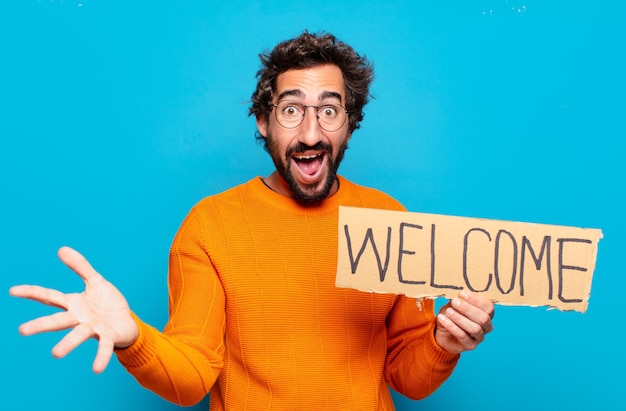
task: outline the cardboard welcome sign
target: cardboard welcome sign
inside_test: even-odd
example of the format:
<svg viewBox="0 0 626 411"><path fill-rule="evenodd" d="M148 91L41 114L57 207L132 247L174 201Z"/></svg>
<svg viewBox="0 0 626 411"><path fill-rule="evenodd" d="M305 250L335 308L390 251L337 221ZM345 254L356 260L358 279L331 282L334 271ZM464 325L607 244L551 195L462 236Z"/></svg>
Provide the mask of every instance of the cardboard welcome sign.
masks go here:
<svg viewBox="0 0 626 411"><path fill-rule="evenodd" d="M412 297L456 297L461 289L481 294L497 303L511 305L544 306L583 312L587 309L599 241L602 237L602 230L518 222L348 207L340 207L338 230L338 263L336 285L369 292L402 294Z"/></svg>

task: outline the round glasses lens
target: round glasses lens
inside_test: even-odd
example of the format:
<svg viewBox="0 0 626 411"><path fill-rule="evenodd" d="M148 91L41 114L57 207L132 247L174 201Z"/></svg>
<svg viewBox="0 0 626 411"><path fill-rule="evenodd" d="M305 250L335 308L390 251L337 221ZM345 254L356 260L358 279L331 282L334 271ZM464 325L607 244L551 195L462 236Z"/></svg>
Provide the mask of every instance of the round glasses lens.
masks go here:
<svg viewBox="0 0 626 411"><path fill-rule="evenodd" d="M326 105L319 107L317 111L318 122L322 128L328 131L334 131L341 127L345 119L345 110L340 106L332 104L326 104Z"/></svg>
<svg viewBox="0 0 626 411"><path fill-rule="evenodd" d="M316 117L321 128L330 132L335 131L342 127L347 116L347 112L343 106L336 104L326 104L319 106L306 106L300 103L292 101L280 101L275 107L275 115L278 122L281 126L290 129L298 127L302 122L306 114L308 108L314 108L316 111Z"/></svg>
<svg viewBox="0 0 626 411"><path fill-rule="evenodd" d="M287 101L281 101L276 107L276 117L278 121L283 127L290 128L294 128L298 126L302 121L304 117L305 113L304 106L300 104L295 102Z"/></svg>

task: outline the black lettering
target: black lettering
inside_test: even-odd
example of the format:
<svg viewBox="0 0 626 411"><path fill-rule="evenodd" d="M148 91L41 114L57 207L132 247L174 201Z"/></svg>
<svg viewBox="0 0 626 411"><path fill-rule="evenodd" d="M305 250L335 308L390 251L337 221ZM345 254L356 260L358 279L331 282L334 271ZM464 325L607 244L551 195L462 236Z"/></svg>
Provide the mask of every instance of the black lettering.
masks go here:
<svg viewBox="0 0 626 411"><path fill-rule="evenodd" d="M460 286L437 284L435 283L436 251L435 243L436 237L436 227L433 223L431 226L431 268L430 285L434 288L443 288L460 290L464 288Z"/></svg>
<svg viewBox="0 0 626 411"><path fill-rule="evenodd" d="M551 236L545 236L538 257L535 253L530 242L525 235L522 240L520 271L520 295L524 297L524 278L525 258L526 250L529 250L537 270L541 270L541 263L545 255L546 257L546 266L548 278L548 299L552 301L553 295L553 283L551 269L550 247L551 241Z"/></svg>
<svg viewBox="0 0 626 411"><path fill-rule="evenodd" d="M383 265L373 236L373 232L372 228L368 228L361 247L355 259L353 258L353 254L349 232L349 228L348 225L344 225L344 229L346 237L352 273L355 274L358 266L359 261L367 245L368 240L371 242L373 251L377 261L379 272L380 282L383 282L385 278L388 266L390 253L390 247L392 228L388 227L387 235L386 254L384 265Z"/></svg>
<svg viewBox="0 0 626 411"><path fill-rule="evenodd" d="M491 284L493 275L489 272L487 284L483 290L479 290L473 287L470 282L467 270L468 251L469 237L471 233L475 231L484 233L491 242L491 238L489 233L483 229L479 228L473 228L468 231L464 237L463 263L463 275L466 284L469 289L474 292L483 292L488 290Z"/></svg>
<svg viewBox="0 0 626 411"><path fill-rule="evenodd" d="M496 237L495 253L494 264L494 274L497 288L499 289L502 294L508 294L513 290L517 273L517 244L515 239L513 235L509 232L505 230L500 230ZM500 281L499 266L500 244L501 234L506 234L511 240L513 247L513 260L512 269L511 280L509 288L505 291L502 287Z"/></svg>
<svg viewBox="0 0 626 411"><path fill-rule="evenodd" d="M402 222L400 225L399 253L398 260L398 274L400 283L415 284L425 284L425 281L420 281L404 280L402 273L402 262L403 254L413 255L417 253L414 251L409 251L404 249L404 231L405 227L408 227L421 230L423 227L418 225Z"/></svg>
<svg viewBox="0 0 626 411"><path fill-rule="evenodd" d="M584 272L588 272L587 268L577 266L565 265L563 259L564 243L569 242L574 242L592 244L591 240L573 238L556 239L559 244L559 264L558 275L559 281L558 294L559 300L565 303L571 303L582 302L582 299L568 299L563 296L563 270L572 270Z"/></svg>

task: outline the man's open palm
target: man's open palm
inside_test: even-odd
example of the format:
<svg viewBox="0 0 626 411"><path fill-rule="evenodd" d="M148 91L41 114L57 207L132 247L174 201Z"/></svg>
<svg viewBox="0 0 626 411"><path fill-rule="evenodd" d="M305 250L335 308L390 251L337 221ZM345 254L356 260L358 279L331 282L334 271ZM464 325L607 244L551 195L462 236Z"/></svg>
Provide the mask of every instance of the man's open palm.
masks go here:
<svg viewBox="0 0 626 411"><path fill-rule="evenodd" d="M30 299L51 306L57 307L65 311L34 319L23 324L18 328L22 335L31 335L45 332L72 329L53 348L52 353L57 358L64 357L80 344L91 338L98 339L98 349L93 365L94 372L101 373L107 366L115 348L127 347L137 339L139 331L126 300L119 290L98 273L80 253L68 247L62 247L58 253L59 258L85 281L85 290L81 293L63 293L59 291L34 285L20 285L10 288L10 295Z"/></svg>

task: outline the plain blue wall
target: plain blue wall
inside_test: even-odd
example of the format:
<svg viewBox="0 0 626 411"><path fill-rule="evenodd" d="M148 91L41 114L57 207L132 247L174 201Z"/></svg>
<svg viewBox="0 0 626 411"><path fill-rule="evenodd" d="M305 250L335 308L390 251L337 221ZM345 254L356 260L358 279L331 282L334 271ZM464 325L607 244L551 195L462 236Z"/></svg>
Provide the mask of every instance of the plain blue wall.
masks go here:
<svg viewBox="0 0 626 411"><path fill-rule="evenodd" d="M362 129L356 132L340 172L350 179L391 193L413 211L601 228L604 233L587 314L522 307L497 307L495 331L477 351L465 354L454 375L438 392L420 403L397 397L398 410L436 409L505 410L599 409L622 400L624 359L621 297L624 292L624 198L626 31L624 2L515 0L287 2L256 1L148 2L77 0L2 0L0 7L0 259L0 290L17 283L37 283L69 291L81 290L82 282L56 260L56 248L68 244L82 251L93 264L124 292L136 313L161 329L167 316L166 263L171 239L190 207L201 198L273 170L268 156L254 140L255 122L247 117L248 99L254 87L258 53L306 29L331 31L374 61L378 75ZM16 332L20 322L53 310L9 297L6 290L0 301L4 321L0 333L4 382L0 389L1 410L172 410L177 408L140 387L115 360L103 375L92 375L93 341L62 360L53 360L49 351L62 334L22 337ZM192 409L206 410L207 400Z"/></svg>

